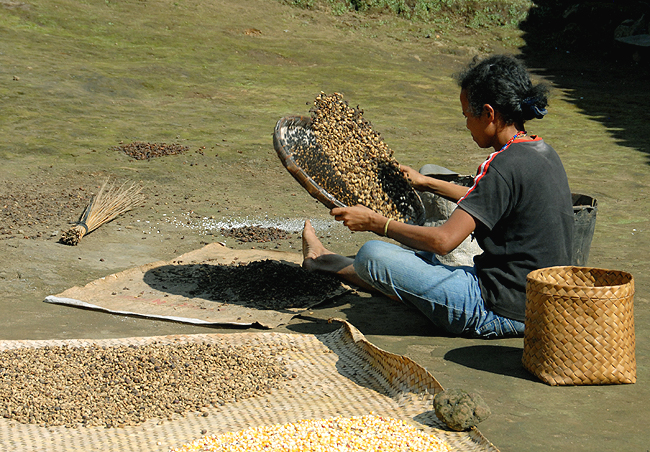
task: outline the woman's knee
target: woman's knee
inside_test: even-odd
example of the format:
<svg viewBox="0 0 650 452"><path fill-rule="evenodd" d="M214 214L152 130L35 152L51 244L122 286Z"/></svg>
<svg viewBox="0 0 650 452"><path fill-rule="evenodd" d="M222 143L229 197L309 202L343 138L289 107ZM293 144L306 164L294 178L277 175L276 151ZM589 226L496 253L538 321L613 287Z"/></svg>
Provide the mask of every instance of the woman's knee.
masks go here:
<svg viewBox="0 0 650 452"><path fill-rule="evenodd" d="M383 251L387 246L396 246L382 241L376 240L370 240L362 245L357 254L355 259L363 262L371 260L375 260L379 257L386 255Z"/></svg>
<svg viewBox="0 0 650 452"><path fill-rule="evenodd" d="M412 251L391 243L376 240L368 242L362 246L354 261L354 269L359 277L382 292L393 295L399 288L407 284L416 268L421 265L421 261Z"/></svg>
<svg viewBox="0 0 650 452"><path fill-rule="evenodd" d="M373 268L380 262L386 258L386 254L380 250L385 248L386 243L378 240L373 240L365 243L359 250L354 260L354 267L355 271L362 279L366 280L369 278Z"/></svg>

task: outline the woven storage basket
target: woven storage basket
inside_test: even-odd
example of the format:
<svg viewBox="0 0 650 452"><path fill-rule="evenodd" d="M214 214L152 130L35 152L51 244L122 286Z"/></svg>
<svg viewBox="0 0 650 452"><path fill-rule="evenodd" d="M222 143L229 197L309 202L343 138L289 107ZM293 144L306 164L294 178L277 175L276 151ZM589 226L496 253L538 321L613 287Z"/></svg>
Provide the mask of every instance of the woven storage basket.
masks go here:
<svg viewBox="0 0 650 452"><path fill-rule="evenodd" d="M527 296L524 341L523 366L543 381L551 385L576 385L636 383L635 339L633 309L634 282L632 275L621 271L569 266L545 268L531 272L527 277Z"/></svg>

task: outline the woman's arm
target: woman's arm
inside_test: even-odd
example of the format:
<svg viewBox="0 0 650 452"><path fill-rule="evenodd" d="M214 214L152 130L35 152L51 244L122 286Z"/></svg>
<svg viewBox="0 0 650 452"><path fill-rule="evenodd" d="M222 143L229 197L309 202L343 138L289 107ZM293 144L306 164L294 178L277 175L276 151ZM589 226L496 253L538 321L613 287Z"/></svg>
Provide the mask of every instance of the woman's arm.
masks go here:
<svg viewBox="0 0 650 452"><path fill-rule="evenodd" d="M427 176L421 174L412 168L405 165L400 165L401 170L409 180L413 188L420 191L433 193L453 202L457 202L460 198L466 194L469 188L461 185Z"/></svg>
<svg viewBox="0 0 650 452"><path fill-rule="evenodd" d="M476 226L476 220L470 215L461 209L455 209L449 219L439 227L431 227L411 225L395 221L388 223L387 236L413 249L433 252L440 255L445 255L452 251L466 239L474 230ZM351 207L335 208L330 211L337 221L342 221L344 225L352 231L370 231L382 236L386 227L387 218L361 205Z"/></svg>

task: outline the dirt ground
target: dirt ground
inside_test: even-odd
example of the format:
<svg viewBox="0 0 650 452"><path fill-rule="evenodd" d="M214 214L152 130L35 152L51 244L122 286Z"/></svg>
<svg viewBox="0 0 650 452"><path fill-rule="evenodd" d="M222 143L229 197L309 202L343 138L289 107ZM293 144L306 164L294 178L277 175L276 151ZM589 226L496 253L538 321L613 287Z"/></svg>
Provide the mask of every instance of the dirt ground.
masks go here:
<svg viewBox="0 0 650 452"><path fill-rule="evenodd" d="M65 78L56 60L39 56L51 44L39 36L22 35L22 45L0 43L0 76L6 85L0 93L6 107L0 130L2 134L0 180L0 340L30 339L101 338L241 331L236 328L202 327L108 314L42 303L45 297L122 270L158 260L167 260L217 240L235 249L257 247L300 252L300 229L305 218L311 218L325 244L338 253L351 254L372 234L349 232L331 220L326 209L305 192L281 165L270 138L276 121L289 114L305 114L318 91L341 91L380 131L400 162L416 167L430 162L472 175L487 153L475 147L464 124L452 75L475 55L504 51L519 53L525 42L515 29L491 34L467 31L426 38L416 26L406 23L379 25L379 20L354 17L333 18L273 2L223 0L208 8L201 2L189 2L174 21L178 39L194 39L197 49L182 46L183 66L169 48L170 74L152 38L150 51L115 39L115 44L79 42L79 46L125 47L114 59L115 71L105 69L106 54L62 49L69 66ZM646 451L650 446L645 401L650 398L648 375L650 232L649 219L650 158L647 78L632 61L606 64L551 48L546 54L522 54L538 78L553 87L549 117L530 124L530 132L542 135L562 156L573 191L597 198L599 213L588 265L632 272L636 285L635 306L638 377L636 385L552 388L538 382L521 368L522 339L483 341L444 337L412 308L361 292L338 297L276 329L280 332L310 334L331 331L330 317L346 318L380 348L409 356L430 370L443 386L479 391L491 407L493 415L479 428L501 451L582 450ZM60 244L57 239L81 214L92 193L108 178L143 183L146 202L83 238L77 247ZM154 143L177 142L189 147L184 153L137 161L113 147L136 140ZM288 235L269 242L244 242L222 234L221 229L253 225L282 228ZM48 2L23 3L20 8L0 1L0 11L10 12L16 23L34 21L47 28ZM137 62L155 58L162 60L151 64L151 77L170 78L170 85L139 86L147 71ZM202 26L209 48L202 49L197 36L185 36L193 19ZM129 8L143 7L126 2L109 9L128 25ZM138 23L133 32L145 36L150 25ZM147 2L151 7L172 8L168 2ZM60 1L61 10L74 5ZM20 33L31 33L12 22ZM125 79L128 69L135 81Z"/></svg>

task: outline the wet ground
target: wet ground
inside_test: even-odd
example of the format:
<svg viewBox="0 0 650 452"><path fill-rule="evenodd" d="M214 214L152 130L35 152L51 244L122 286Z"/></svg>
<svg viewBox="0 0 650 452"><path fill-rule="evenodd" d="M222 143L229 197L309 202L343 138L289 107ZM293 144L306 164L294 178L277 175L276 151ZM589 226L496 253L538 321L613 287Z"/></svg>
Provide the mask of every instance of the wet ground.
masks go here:
<svg viewBox="0 0 650 452"><path fill-rule="evenodd" d="M285 115L306 114L317 92L343 92L353 105L359 105L401 162L416 167L430 162L471 175L485 156L465 129L452 74L479 52L517 51L524 38L514 30L488 35L468 31L433 39L410 29L408 23L384 25L354 17L336 19L271 3L221 1L211 7L186 5L168 16L154 16L172 6L164 2L148 12L176 32L147 40L150 50L118 37L129 34L109 27L134 19L129 3L106 7L112 24L96 32L107 41L89 39L61 50L62 59L42 57L67 42L45 18L54 14L45 2L18 9L0 5L18 23L37 23L54 37L45 39L32 28L16 26L18 41L1 44L0 74L7 82L0 90L4 105L0 176L0 310L0 339L104 338L235 331L240 329L202 327L113 315L43 303L46 296L134 266L169 259L216 240L234 248L262 247L300 252L299 231L305 218L311 218L324 243L337 253L352 254L372 234L350 233L332 221L325 208L309 196L282 166L273 149L271 135L276 121ZM616 386L549 387L528 374L521 366L523 339L485 341L446 337L433 329L425 318L406 306L361 292L338 297L276 329L281 332L310 334L330 331L329 317L346 318L380 348L411 357L434 374L443 387L478 391L492 408L492 416L479 428L501 451L647 451L650 439L646 424L650 386L648 377L650 278L649 167L647 84L632 61L613 66L550 49L548 54L525 55L537 78L553 85L548 118L530 123L529 132L539 134L557 149L565 165L573 191L597 198L599 211L588 265L632 272L635 279L637 384ZM107 177L142 182L147 199L144 204L84 237L76 248L58 243L59 235L77 220L90 197ZM113 148L133 141L177 143L190 148L184 153L137 160ZM277 227L288 234L265 243L243 242L223 232L239 226ZM133 28L134 40L146 38L149 25L138 22ZM65 25L85 31L87 16ZM203 44L173 46L174 38ZM76 12L74 4L59 2L55 6Z"/></svg>

